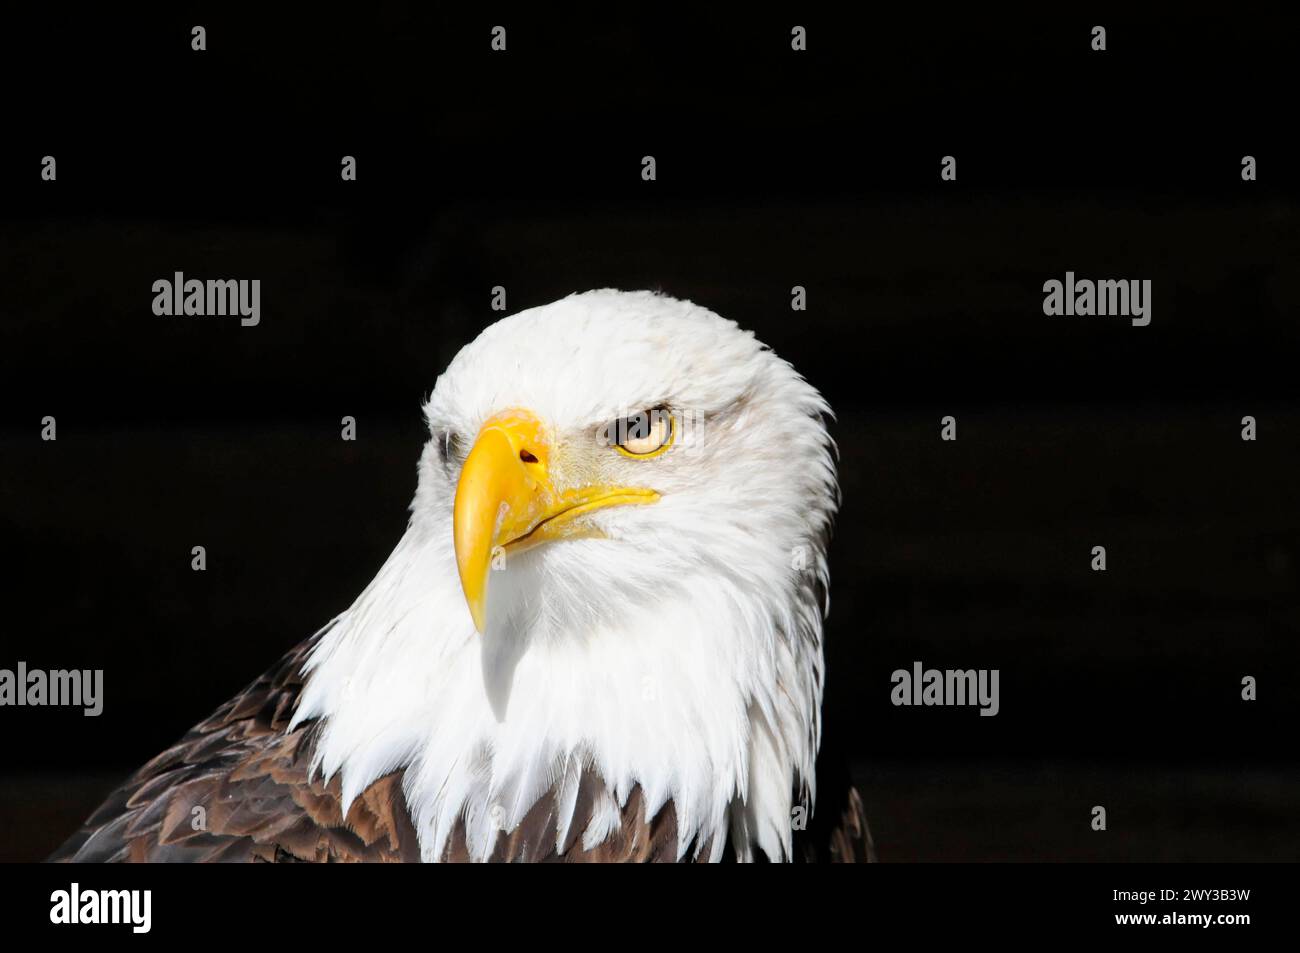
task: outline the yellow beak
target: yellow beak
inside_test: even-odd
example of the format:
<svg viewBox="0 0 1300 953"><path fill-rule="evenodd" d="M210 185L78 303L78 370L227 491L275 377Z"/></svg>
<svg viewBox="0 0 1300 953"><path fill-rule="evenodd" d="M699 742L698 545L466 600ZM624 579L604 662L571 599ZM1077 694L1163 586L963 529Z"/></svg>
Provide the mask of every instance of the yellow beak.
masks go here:
<svg viewBox="0 0 1300 953"><path fill-rule="evenodd" d="M550 540L600 535L594 528L582 525L579 516L613 505L656 502L660 495L651 489L588 485L578 489L560 490L550 480L551 447L543 424L527 410L511 409L496 415L484 423L466 460L456 490L453 519L454 543L460 580L477 631L484 632L488 581L492 569L503 569L507 553L518 553Z"/></svg>

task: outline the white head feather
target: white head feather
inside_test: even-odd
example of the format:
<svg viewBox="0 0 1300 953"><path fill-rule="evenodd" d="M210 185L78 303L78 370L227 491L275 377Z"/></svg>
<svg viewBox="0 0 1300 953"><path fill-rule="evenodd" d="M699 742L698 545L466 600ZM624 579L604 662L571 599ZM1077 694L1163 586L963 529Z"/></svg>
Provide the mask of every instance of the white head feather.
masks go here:
<svg viewBox="0 0 1300 953"><path fill-rule="evenodd" d="M321 637L293 723L324 719L314 765L328 777L340 772L346 803L380 776L405 765L405 792L425 860L438 859L458 818L464 818L471 856L488 857L499 829L511 830L553 786L559 799L572 795L579 771L592 767L608 785L608 796L582 835L592 847L619 825L619 808L638 784L649 816L671 799L676 813L680 853L708 842L715 860L728 841L743 860L757 847L774 860L790 857L792 806L812 797L823 679L822 624L827 578L825 545L837 497L832 445L824 427L825 401L791 367L735 324L693 304L646 292L601 290L574 296L500 320L461 351L438 381L425 411L433 436L422 455L409 529L373 582ZM493 577L485 633L477 634L459 584L451 517L459 465L484 420L511 406L528 408L576 449L558 480L604 479L649 486L662 495L654 505L609 507L590 515L606 538L564 540L515 556ZM651 460L631 460L590 440L595 427L654 406L674 408L701 422L690 443Z"/></svg>

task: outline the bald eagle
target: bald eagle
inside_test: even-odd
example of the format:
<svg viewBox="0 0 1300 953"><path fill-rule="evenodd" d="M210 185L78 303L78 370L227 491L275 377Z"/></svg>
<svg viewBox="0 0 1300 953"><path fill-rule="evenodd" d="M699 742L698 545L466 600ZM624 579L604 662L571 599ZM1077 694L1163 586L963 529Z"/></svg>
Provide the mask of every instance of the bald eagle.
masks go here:
<svg viewBox="0 0 1300 953"><path fill-rule="evenodd" d="M860 799L844 782L812 823L824 677L822 633L828 586L826 546L839 494L825 400L792 367L736 324L694 304L653 293L599 290L519 313L492 324L450 362L424 408L431 436L422 454L407 530L382 568L350 607L129 779L51 859L73 861L618 861L871 859L871 843Z"/></svg>

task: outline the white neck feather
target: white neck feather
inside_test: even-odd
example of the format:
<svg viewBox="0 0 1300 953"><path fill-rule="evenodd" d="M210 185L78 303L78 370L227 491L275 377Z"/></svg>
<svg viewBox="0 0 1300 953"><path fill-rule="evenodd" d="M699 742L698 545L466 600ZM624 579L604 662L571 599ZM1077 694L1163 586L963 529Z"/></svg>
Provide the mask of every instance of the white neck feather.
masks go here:
<svg viewBox="0 0 1300 953"><path fill-rule="evenodd" d="M345 808L375 779L404 766L406 798L425 861L438 860L458 819L463 818L471 857L487 858L499 831L513 829L537 800L555 786L562 800L585 766L605 780L609 796L581 835L584 848L593 847L619 826L619 809L639 784L648 818L670 800L676 812L679 858L693 845L710 844L710 860L719 858L729 838L738 857L749 860L755 846L775 860L790 856L792 798L798 784L812 796L813 766L820 730L822 609L812 593L826 566L818 546L811 572L787 572L788 584L758 595L725 573L681 577L669 598L641 599L642 612L617 613L618 622L573 618L556 607L574 604L550 565L551 599L515 600L509 617L490 623L487 637L476 633L460 592L450 540L415 520L371 585L325 632L306 667L309 677L293 722L324 720L313 767L328 777L340 772ZM485 689L503 666L502 655L515 662L503 719L499 720ZM575 558L617 559L617 553L571 552ZM607 541L582 539L564 547L601 547ZM508 574L527 578L527 564Z"/></svg>

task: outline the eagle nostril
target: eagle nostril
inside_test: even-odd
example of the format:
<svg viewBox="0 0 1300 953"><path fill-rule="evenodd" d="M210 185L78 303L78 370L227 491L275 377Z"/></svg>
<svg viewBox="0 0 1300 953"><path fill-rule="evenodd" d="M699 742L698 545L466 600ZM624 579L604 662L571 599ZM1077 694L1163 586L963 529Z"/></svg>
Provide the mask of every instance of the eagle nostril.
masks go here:
<svg viewBox="0 0 1300 953"><path fill-rule="evenodd" d="M521 449L519 453L520 460L525 463L534 463L538 462L537 458L530 452L526 449Z"/></svg>

